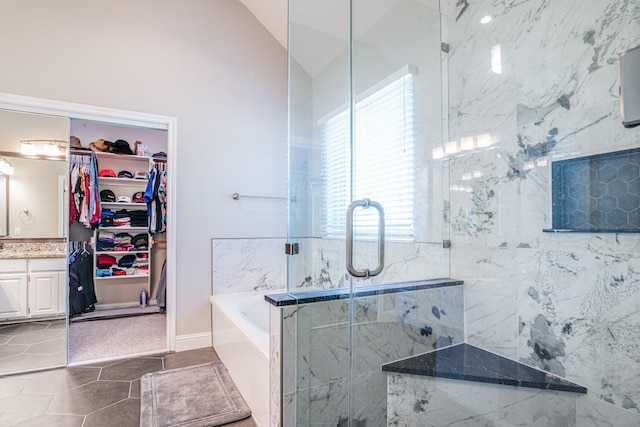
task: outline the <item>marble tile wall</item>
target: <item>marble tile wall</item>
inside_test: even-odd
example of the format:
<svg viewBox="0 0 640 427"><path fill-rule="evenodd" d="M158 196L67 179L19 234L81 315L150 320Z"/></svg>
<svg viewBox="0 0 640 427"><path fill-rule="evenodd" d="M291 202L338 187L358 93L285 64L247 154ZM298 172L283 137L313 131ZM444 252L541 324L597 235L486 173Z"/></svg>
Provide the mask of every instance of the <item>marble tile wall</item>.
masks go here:
<svg viewBox="0 0 640 427"><path fill-rule="evenodd" d="M287 260L284 252L285 238L279 238L267 239L263 238L255 239L248 238L244 239L212 239L212 294L224 294L242 292L261 292L273 290L281 290L286 288L287 279L286 266Z"/></svg>
<svg viewBox="0 0 640 427"><path fill-rule="evenodd" d="M347 278L345 241L337 239L294 239L300 246L300 254L291 259L290 281L292 290L307 290L346 287L350 285ZM406 281L449 277L449 257L448 250L442 248L442 243L413 243L388 241L385 245L385 267L381 274L366 281L357 279L355 286L370 284L382 284ZM355 265L357 269L367 268L374 269L378 262L377 242L366 241L356 243L354 254Z"/></svg>
<svg viewBox="0 0 640 427"><path fill-rule="evenodd" d="M542 233L551 226L551 197L550 164L554 160L640 147L640 128L626 129L620 124L619 101L619 54L640 44L640 3L632 0L441 0L441 10L447 17L450 140L490 134L491 146L461 152L442 160L450 166L451 178L450 208L452 251L451 276L465 281L466 340L470 343L551 372L586 386L595 405L578 403L578 407L600 408L579 416L578 425L606 413L634 417L640 413L640 381L635 373L640 371L640 359L636 356L640 347L640 234L576 234ZM501 74L491 70L491 52L499 45L501 56ZM493 18L488 24L479 23L485 15Z"/></svg>
<svg viewBox="0 0 640 427"><path fill-rule="evenodd" d="M358 425L381 426L386 425L386 375L381 371L380 364L461 342L463 337L462 286L450 287L360 298L354 299L353 352L353 365L351 375L351 401L353 421ZM282 329L283 363L290 368L283 371L284 414L285 426L314 425L345 425L349 417L348 411L350 336L349 324L350 308L348 300L336 300L284 308Z"/></svg>

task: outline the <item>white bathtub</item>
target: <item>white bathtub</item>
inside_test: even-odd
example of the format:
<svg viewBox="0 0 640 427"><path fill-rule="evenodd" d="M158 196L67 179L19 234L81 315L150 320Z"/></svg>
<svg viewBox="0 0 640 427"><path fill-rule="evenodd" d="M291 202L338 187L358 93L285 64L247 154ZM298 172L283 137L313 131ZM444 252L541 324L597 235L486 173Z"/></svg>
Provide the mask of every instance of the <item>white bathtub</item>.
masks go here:
<svg viewBox="0 0 640 427"><path fill-rule="evenodd" d="M235 294L216 295L209 297L212 304L212 320L213 344L216 351L225 365L231 377L251 409L253 418L259 427L269 427L269 378L270 374L269 359L269 305L264 299L264 293L237 293ZM281 291L270 291L267 293L275 293Z"/></svg>

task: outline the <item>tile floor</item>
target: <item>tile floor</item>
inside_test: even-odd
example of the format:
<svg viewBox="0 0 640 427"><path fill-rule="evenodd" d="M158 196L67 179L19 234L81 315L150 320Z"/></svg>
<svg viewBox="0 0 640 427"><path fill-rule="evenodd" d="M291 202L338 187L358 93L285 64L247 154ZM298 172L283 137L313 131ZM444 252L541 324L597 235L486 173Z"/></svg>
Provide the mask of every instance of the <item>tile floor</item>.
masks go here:
<svg viewBox="0 0 640 427"><path fill-rule="evenodd" d="M219 360L218 356L212 348L207 348L176 353L125 359L73 367L62 368L39 372L0 377L0 426L9 427L118 427L139 426L140 394L140 377L146 373L189 366ZM251 418L226 425L230 427L257 427Z"/></svg>
<svg viewBox="0 0 640 427"><path fill-rule="evenodd" d="M25 323L10 324L0 325L0 374L57 366L64 366L66 362L66 324L65 319L46 321L36 321Z"/></svg>

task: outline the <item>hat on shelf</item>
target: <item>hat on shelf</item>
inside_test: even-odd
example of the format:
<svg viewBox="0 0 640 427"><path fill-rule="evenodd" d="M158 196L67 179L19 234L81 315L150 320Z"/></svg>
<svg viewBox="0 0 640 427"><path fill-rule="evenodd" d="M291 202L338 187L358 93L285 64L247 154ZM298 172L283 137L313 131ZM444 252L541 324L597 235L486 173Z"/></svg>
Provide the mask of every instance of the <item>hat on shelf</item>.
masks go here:
<svg viewBox="0 0 640 427"><path fill-rule="evenodd" d="M136 170L134 174L134 179L149 179L149 173L143 170Z"/></svg>
<svg viewBox="0 0 640 427"><path fill-rule="evenodd" d="M100 170L98 175L101 177L116 177L116 174L114 170L110 169L104 169Z"/></svg>
<svg viewBox="0 0 640 427"><path fill-rule="evenodd" d="M133 174L131 172L124 170L123 170L118 173L118 178L133 178Z"/></svg>
<svg viewBox="0 0 640 427"><path fill-rule="evenodd" d="M156 158L167 159L167 155L166 152L161 151L156 153L155 153L151 156L154 158Z"/></svg>
<svg viewBox="0 0 640 427"><path fill-rule="evenodd" d="M101 191L100 192L100 200L103 202L114 202L116 201L116 197L112 190L106 189Z"/></svg>
<svg viewBox="0 0 640 427"><path fill-rule="evenodd" d="M128 267L132 266L136 259L135 255L124 255L119 259L118 264L119 267Z"/></svg>
<svg viewBox="0 0 640 427"><path fill-rule="evenodd" d="M122 195L124 196L119 196L117 200L118 202L127 203L131 203L131 198L128 196L126 196Z"/></svg>
<svg viewBox="0 0 640 427"><path fill-rule="evenodd" d="M119 138L116 142L105 141L105 143L108 147L110 152L117 154L126 154L130 155L134 153L133 152L128 142Z"/></svg>
<svg viewBox="0 0 640 427"><path fill-rule="evenodd" d="M131 200L132 203L144 203L144 192L140 191L138 191L132 195Z"/></svg>
<svg viewBox="0 0 640 427"><path fill-rule="evenodd" d="M75 136L71 136L70 139L70 147L76 149L81 149L86 150L86 148L82 146L81 142L79 138Z"/></svg>
<svg viewBox="0 0 640 427"><path fill-rule="evenodd" d="M109 148L105 143L104 139L99 139L89 144L89 149L93 150L92 151L100 153L101 152L108 152Z"/></svg>

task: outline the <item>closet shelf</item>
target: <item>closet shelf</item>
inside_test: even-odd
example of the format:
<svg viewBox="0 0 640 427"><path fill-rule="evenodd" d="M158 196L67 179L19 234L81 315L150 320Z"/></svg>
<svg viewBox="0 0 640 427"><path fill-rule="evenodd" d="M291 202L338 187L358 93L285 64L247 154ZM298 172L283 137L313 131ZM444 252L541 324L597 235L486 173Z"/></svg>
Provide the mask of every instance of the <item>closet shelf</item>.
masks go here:
<svg viewBox="0 0 640 427"><path fill-rule="evenodd" d="M96 251L96 254L115 255L125 255L129 254L148 253L150 249L143 249L145 250L119 251Z"/></svg>
<svg viewBox="0 0 640 427"><path fill-rule="evenodd" d="M123 279L138 278L142 278L147 279L151 275L147 274L135 274L131 275L125 275L105 276L104 277L96 276L93 278L96 280L106 280Z"/></svg>
<svg viewBox="0 0 640 427"><path fill-rule="evenodd" d="M114 202L101 202L101 205L105 207L109 207L136 208L141 208L141 210L145 210L148 208L147 207L146 203L134 203Z"/></svg>
<svg viewBox="0 0 640 427"><path fill-rule="evenodd" d="M120 226L115 226L111 227L99 227L98 231L99 230L112 231L118 231L122 230L127 231L147 231L149 227L140 227Z"/></svg>
<svg viewBox="0 0 640 427"><path fill-rule="evenodd" d="M149 180L145 179L125 178L109 177L99 177L99 182L110 185L114 185L129 186L138 185L145 188Z"/></svg>

